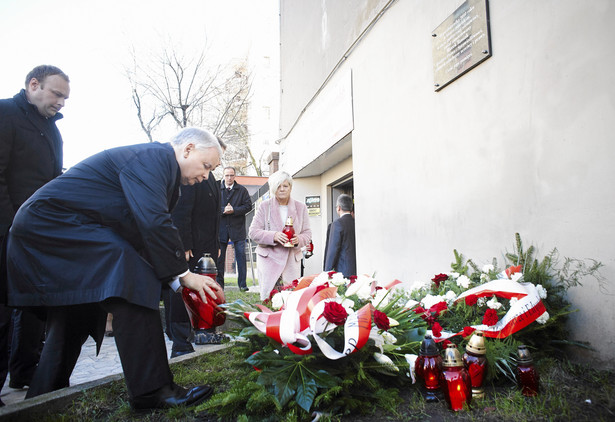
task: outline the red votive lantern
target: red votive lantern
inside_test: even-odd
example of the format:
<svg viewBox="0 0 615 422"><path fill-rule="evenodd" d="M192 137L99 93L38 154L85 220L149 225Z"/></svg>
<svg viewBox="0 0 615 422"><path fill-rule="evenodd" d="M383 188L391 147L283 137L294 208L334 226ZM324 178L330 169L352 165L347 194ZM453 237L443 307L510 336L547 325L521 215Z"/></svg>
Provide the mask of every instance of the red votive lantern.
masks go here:
<svg viewBox="0 0 615 422"><path fill-rule="evenodd" d="M426 335L421 344L419 355L415 362L415 373L421 383L423 394L427 402L437 401L442 397L439 383L442 370L442 359L437 346L431 335Z"/></svg>
<svg viewBox="0 0 615 422"><path fill-rule="evenodd" d="M293 227L293 221L292 217L289 216L286 221L285 227L282 231L283 234L287 236L288 240L284 245L286 247L293 247L296 246L292 244L290 240L295 235L295 231Z"/></svg>
<svg viewBox="0 0 615 422"><path fill-rule="evenodd" d="M440 377L440 386L447 402L452 410L457 411L462 410L465 404L470 405L472 397L471 380L468 372L465 368L460 354L455 344L449 344L445 350L444 356L442 373Z"/></svg>
<svg viewBox="0 0 615 422"><path fill-rule="evenodd" d="M523 395L530 397L538 395L539 389L539 375L533 364L533 360L527 346L519 344L517 354L517 362L516 377L518 385L521 389Z"/></svg>
<svg viewBox="0 0 615 422"><path fill-rule="evenodd" d="M482 385L487 372L487 360L485 356L486 352L485 339L482 331L475 331L466 346L466 352L463 356L463 361L467 369L471 379L472 391L473 398L483 398L484 396Z"/></svg>
<svg viewBox="0 0 615 422"><path fill-rule="evenodd" d="M208 297L206 302L203 302L199 294L193 290L188 288L183 288L182 293L182 297L190 318L192 326L195 330L209 329L224 324L225 320L225 313L218 305L225 303L224 294L216 292L217 298L214 300ZM214 280L216 279L217 271L215 264L209 253L207 253L199 259L195 272L201 275L208 276Z"/></svg>

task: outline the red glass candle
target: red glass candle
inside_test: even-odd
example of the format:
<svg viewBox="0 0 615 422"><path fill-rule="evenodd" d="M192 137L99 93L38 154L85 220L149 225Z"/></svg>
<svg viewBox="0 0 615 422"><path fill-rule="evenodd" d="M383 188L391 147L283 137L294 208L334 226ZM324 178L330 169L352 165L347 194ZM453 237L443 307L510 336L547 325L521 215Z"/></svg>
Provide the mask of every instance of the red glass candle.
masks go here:
<svg viewBox="0 0 615 422"><path fill-rule="evenodd" d="M519 345L517 353L518 354L517 361L516 376L518 385L521 389L522 394L529 397L536 396L539 391L539 375L533 364L533 361L529 351L525 345Z"/></svg>
<svg viewBox="0 0 615 422"><path fill-rule="evenodd" d="M415 373L420 381L426 401L436 401L441 397L439 381L442 370L442 360L437 345L430 335L426 335L421 345L419 355L415 362Z"/></svg>
<svg viewBox="0 0 615 422"><path fill-rule="evenodd" d="M290 240L295 235L295 231L293 227L293 222L292 217L289 216L286 221L285 227L282 231L283 234L287 236L288 240L284 245L286 247L292 247L296 246L291 243Z"/></svg>
<svg viewBox="0 0 615 422"><path fill-rule="evenodd" d="M455 411L463 410L464 404L470 405L472 397L471 382L469 374L465 368L459 352L454 344L449 344L445 352L445 357L443 363L442 373L440 377L440 386L444 394L444 396L450 408Z"/></svg>
<svg viewBox="0 0 615 422"><path fill-rule="evenodd" d="M218 305L225 303L224 294L216 291L217 298L214 300L208 297L205 303L201 298L194 290L187 288L182 288L182 297L190 319L192 326L195 330L209 329L224 324L225 320L225 313ZM201 275L208 276L214 280L216 279L217 271L215 264L209 254L205 254L199 260L195 272Z"/></svg>
<svg viewBox="0 0 615 422"><path fill-rule="evenodd" d="M486 352L484 334L480 331L476 331L470 339L466 347L466 352L463 356L463 362L471 378L472 392L473 398L480 398L484 397L484 392L482 388L482 385L487 372L487 360L485 356Z"/></svg>

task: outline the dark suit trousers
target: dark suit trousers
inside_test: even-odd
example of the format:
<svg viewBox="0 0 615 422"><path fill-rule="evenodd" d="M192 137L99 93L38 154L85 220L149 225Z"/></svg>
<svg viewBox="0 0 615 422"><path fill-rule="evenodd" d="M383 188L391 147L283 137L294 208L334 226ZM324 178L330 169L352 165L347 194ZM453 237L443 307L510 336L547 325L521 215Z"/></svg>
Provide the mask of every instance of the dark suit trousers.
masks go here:
<svg viewBox="0 0 615 422"><path fill-rule="evenodd" d="M238 288L247 288L246 280L247 272L245 248L246 240L244 239L233 242L235 250L235 258L237 266L238 284ZM216 281L224 288L225 261L228 242L220 242L220 255L217 264L217 276Z"/></svg>
<svg viewBox="0 0 615 422"><path fill-rule="evenodd" d="M70 377L81 351L81 347L89 335L103 331L107 312L113 314L114 337L119 354L129 395L133 397L148 393L172 382L173 378L169 368L160 316L158 311L132 304L122 299L110 299L102 303L48 308L47 335L40 361L26 398L32 397L68 386Z"/></svg>
<svg viewBox="0 0 615 422"><path fill-rule="evenodd" d="M20 384L30 385L34 373L38 363L43 346L45 327L45 322L32 313L26 310L15 310L13 317L13 328L9 366L9 370L11 381Z"/></svg>

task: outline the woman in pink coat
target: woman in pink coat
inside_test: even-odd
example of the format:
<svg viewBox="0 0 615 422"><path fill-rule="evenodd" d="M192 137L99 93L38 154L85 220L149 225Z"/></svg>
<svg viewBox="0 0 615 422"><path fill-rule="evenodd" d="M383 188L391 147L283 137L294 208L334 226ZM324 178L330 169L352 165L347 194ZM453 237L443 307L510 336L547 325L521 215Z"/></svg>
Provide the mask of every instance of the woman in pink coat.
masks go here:
<svg viewBox="0 0 615 422"><path fill-rule="evenodd" d="M307 208L304 204L290 198L293 180L289 174L282 171L278 171L269 177L270 194L272 198L262 202L258 208L249 230L249 237L258 244L256 251L257 257L258 279L260 287L260 296L261 300L267 299L276 284L280 279L283 284L289 284L300 277L300 268L302 256L301 248L309 244L311 239L311 233ZM282 233L287 217L292 217L295 234L290 240ZM295 246L289 247L282 246L289 241Z"/></svg>

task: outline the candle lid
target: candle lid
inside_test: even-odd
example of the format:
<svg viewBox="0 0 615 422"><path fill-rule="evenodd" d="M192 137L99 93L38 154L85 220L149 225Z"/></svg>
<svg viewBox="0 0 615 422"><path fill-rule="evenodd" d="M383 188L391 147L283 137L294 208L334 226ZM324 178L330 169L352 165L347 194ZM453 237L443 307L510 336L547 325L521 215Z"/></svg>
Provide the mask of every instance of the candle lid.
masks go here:
<svg viewBox="0 0 615 422"><path fill-rule="evenodd" d="M288 216L286 220L286 223L284 224L291 226L293 225L293 220L291 216Z"/></svg>
<svg viewBox="0 0 615 422"><path fill-rule="evenodd" d="M439 351L437 346L431 335L427 334L421 344L419 354L422 356L431 356L439 354Z"/></svg>
<svg viewBox="0 0 615 422"><path fill-rule="evenodd" d="M456 344L449 344L445 350L444 353L443 367L456 367L463 366L463 363L461 355L457 348Z"/></svg>
<svg viewBox="0 0 615 422"><path fill-rule="evenodd" d="M529 350L526 345L520 345L518 346L517 355L517 361L520 363L531 363L534 361L533 360L529 351Z"/></svg>
<svg viewBox="0 0 615 422"><path fill-rule="evenodd" d="M484 335L482 331L475 331L466 346L466 351L470 352L475 354L482 355L486 354L486 351Z"/></svg>

